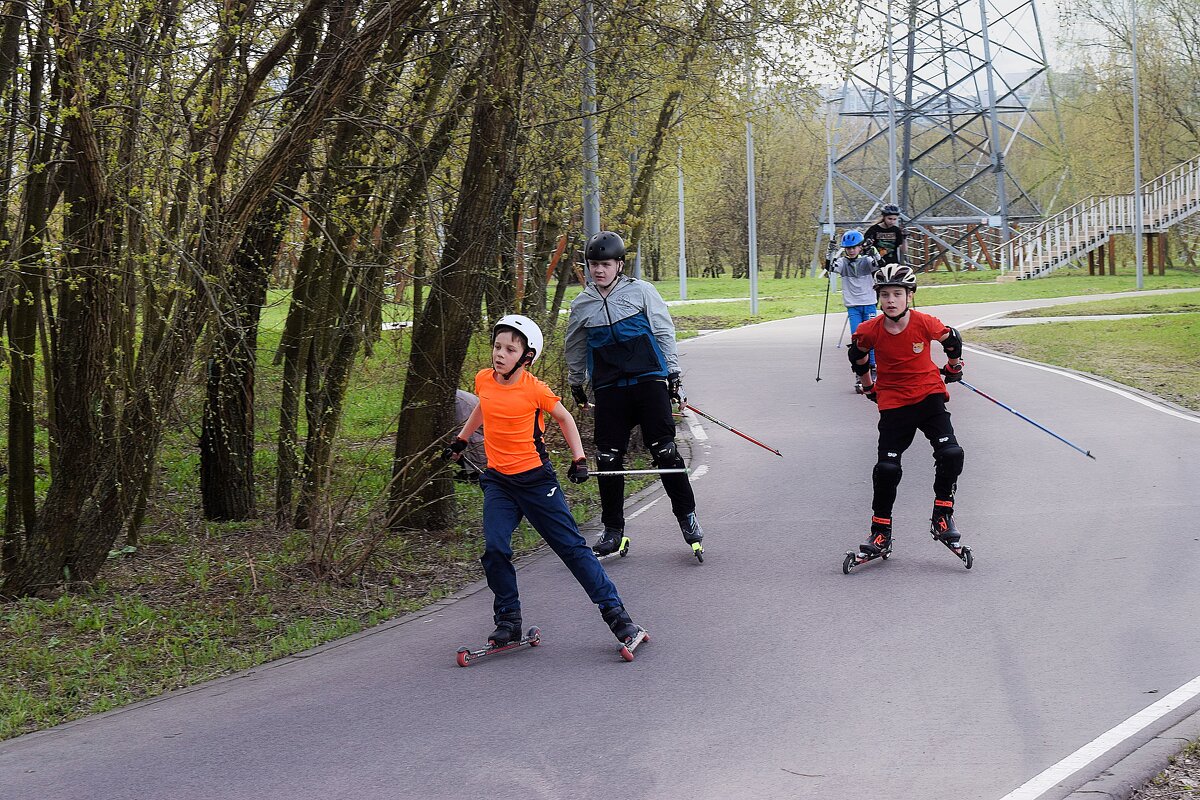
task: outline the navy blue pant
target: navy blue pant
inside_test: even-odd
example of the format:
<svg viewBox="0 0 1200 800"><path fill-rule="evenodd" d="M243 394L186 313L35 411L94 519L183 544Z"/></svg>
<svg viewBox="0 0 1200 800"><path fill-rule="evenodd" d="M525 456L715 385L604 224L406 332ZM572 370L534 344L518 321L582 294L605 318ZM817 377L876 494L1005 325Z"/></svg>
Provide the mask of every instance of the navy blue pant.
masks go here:
<svg viewBox="0 0 1200 800"><path fill-rule="evenodd" d="M579 531L552 468L545 464L535 469L514 475L505 475L493 469L486 470L479 480L484 492L483 522L485 550L481 560L488 584L495 596L494 610L497 615L521 610L515 569L512 564L512 536L522 518L526 518L564 563L602 612L622 604L614 585Z"/></svg>

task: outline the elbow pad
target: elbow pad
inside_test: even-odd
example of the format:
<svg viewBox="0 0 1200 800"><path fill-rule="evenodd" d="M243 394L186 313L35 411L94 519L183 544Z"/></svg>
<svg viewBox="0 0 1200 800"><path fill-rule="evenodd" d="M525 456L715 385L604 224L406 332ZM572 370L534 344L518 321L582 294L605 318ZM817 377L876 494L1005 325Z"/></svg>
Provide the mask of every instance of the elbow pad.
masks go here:
<svg viewBox="0 0 1200 800"><path fill-rule="evenodd" d="M960 358L963 351L963 341L958 331L952 327L948 327L949 334L945 340L941 343L944 349L945 354L950 358Z"/></svg>
<svg viewBox="0 0 1200 800"><path fill-rule="evenodd" d="M869 357L869 352L859 349L856 343L852 341L848 347L848 358L851 364L852 369L856 374L861 375L869 371L870 367L869 361L859 365L858 360Z"/></svg>

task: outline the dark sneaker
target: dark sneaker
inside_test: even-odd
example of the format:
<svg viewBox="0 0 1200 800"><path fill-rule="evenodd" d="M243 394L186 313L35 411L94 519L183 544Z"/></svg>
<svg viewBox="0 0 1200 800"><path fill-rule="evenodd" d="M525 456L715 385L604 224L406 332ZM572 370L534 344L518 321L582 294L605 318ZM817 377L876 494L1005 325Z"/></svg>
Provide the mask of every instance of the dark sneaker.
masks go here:
<svg viewBox="0 0 1200 800"><path fill-rule="evenodd" d="M934 515L931 524L931 532L935 538L947 544L956 546L960 540L961 536L954 523L952 512L937 510Z"/></svg>
<svg viewBox="0 0 1200 800"><path fill-rule="evenodd" d="M488 637L489 646L501 647L521 639L522 619L520 612L509 612L504 614L495 615L496 630Z"/></svg>
<svg viewBox="0 0 1200 800"><path fill-rule="evenodd" d="M891 520L877 517L872 517L871 531L866 542L859 546L860 552L865 555L878 556L891 551Z"/></svg>
<svg viewBox="0 0 1200 800"><path fill-rule="evenodd" d="M703 531L697 519L695 511L685 516L678 518L679 525L685 541L690 544L694 544L702 541L703 537Z"/></svg>
<svg viewBox="0 0 1200 800"><path fill-rule="evenodd" d="M605 622L618 640L627 644L637 635L639 629L633 622L623 606L617 606L603 611L602 616Z"/></svg>
<svg viewBox="0 0 1200 800"><path fill-rule="evenodd" d="M605 526L604 531L592 546L594 553L598 556L604 556L615 552L620 548L622 540L624 537L622 530L617 529Z"/></svg>

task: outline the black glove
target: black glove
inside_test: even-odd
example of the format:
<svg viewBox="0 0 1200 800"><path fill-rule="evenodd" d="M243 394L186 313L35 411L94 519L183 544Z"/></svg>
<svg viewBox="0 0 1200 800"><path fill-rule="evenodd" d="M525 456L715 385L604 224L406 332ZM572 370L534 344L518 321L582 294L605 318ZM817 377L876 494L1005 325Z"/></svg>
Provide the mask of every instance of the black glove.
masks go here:
<svg viewBox="0 0 1200 800"><path fill-rule="evenodd" d="M875 390L874 385L869 389L864 389L863 395L869 400L874 403L878 403L877 393Z"/></svg>
<svg viewBox="0 0 1200 800"><path fill-rule="evenodd" d="M948 363L942 367L940 371L945 380L945 384L962 381L962 377L963 369L965 362L960 359L958 364L953 366Z"/></svg>
<svg viewBox="0 0 1200 800"><path fill-rule="evenodd" d="M567 471L567 477L572 483L581 484L585 482L589 476L588 467L586 458L580 458L573 461Z"/></svg>
<svg viewBox="0 0 1200 800"><path fill-rule="evenodd" d="M570 388L573 398L577 406L581 408L588 405L588 397L583 385L571 385Z"/></svg>
<svg viewBox="0 0 1200 800"><path fill-rule="evenodd" d="M682 388L680 373L676 372L671 372L667 377L668 391L671 399L677 403L681 410L686 404L686 396Z"/></svg>
<svg viewBox="0 0 1200 800"><path fill-rule="evenodd" d="M452 444L443 449L442 456L445 459L449 459L458 460L457 456L463 452L468 446L468 442L460 437L456 437Z"/></svg>

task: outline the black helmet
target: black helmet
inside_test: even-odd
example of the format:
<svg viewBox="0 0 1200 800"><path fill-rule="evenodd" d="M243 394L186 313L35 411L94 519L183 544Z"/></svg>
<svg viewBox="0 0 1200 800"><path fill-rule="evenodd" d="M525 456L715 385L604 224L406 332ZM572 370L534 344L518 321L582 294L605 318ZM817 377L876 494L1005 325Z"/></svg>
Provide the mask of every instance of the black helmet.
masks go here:
<svg viewBox="0 0 1200 800"><path fill-rule="evenodd" d="M894 204L887 204L882 207L882 216L896 215L900 215L900 208Z"/></svg>
<svg viewBox="0 0 1200 800"><path fill-rule="evenodd" d="M899 286L915 292L917 285L915 274L909 266L897 264L889 264L874 272L873 277L873 286L877 293L882 288L886 286Z"/></svg>
<svg viewBox="0 0 1200 800"><path fill-rule="evenodd" d="M619 235L610 231L602 231L589 238L585 251L585 260L590 261L602 261L611 259L623 261L626 255L625 244Z"/></svg>

